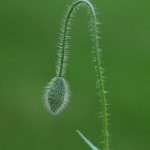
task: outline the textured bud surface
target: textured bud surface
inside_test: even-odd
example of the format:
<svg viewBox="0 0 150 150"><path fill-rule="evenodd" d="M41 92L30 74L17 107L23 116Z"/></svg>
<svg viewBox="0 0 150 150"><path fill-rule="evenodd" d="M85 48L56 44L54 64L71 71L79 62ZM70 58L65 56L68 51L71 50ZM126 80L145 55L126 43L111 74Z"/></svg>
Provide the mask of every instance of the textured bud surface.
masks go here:
<svg viewBox="0 0 150 150"><path fill-rule="evenodd" d="M48 83L48 87L47 85L45 93L44 96L44 98L45 104L48 109L51 113L55 115L55 114L59 114L65 107L68 102L69 94L69 88L67 83L64 78L60 77L55 77Z"/></svg>

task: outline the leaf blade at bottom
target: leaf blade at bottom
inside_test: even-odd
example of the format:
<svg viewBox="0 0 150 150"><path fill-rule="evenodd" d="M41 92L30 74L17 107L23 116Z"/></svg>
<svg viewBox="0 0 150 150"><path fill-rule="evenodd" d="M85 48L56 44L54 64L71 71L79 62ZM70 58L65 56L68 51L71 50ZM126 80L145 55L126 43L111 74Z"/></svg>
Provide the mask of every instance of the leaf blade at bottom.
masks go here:
<svg viewBox="0 0 150 150"><path fill-rule="evenodd" d="M79 135L84 141L91 149L92 150L101 150L99 149L90 142L79 130L76 130L76 131Z"/></svg>

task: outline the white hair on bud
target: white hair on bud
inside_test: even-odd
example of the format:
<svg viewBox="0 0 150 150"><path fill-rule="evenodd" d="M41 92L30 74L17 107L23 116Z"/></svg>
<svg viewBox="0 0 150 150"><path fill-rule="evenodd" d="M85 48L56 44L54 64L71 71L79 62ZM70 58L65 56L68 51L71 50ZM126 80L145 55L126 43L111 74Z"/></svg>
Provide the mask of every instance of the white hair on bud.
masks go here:
<svg viewBox="0 0 150 150"><path fill-rule="evenodd" d="M49 111L51 113L54 115L58 114L64 109L68 102L69 96L69 88L68 84L64 78L60 77L54 77L48 84L45 91L44 96L44 102L46 107Z"/></svg>

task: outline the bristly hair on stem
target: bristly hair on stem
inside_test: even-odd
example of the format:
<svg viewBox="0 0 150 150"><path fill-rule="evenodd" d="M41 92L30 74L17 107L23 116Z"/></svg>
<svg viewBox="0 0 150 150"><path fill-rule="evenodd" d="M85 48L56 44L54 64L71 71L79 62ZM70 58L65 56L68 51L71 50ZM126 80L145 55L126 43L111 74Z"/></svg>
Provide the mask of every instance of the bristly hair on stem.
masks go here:
<svg viewBox="0 0 150 150"><path fill-rule="evenodd" d="M64 16L62 25L61 26L60 38L59 41L57 53L58 57L56 67L56 76L50 83L47 88L48 89L46 92L45 96L45 100L46 104L51 111L55 114L55 112L60 112L66 105L67 104L63 104L67 102L66 96L68 98L69 93L64 93L68 91L68 86L63 78L65 77L66 70L68 64L67 64L69 52L69 43L70 35L71 25L73 21L73 17L80 7L84 7L87 8L89 16L90 16L90 31L92 34L92 40L94 44L93 53L93 63L94 61L97 77L97 84L98 92L101 102L101 106L100 104L101 109L103 134L103 140L104 146L103 144L102 150L109 150L109 141L107 117L107 105L104 86L103 74L103 70L101 66L102 63L101 58L101 51L99 47L99 22L97 21L97 17L96 10L92 3L88 0L77 0L73 2L73 3L68 9L65 16ZM85 141L89 143L89 140L86 140L86 139L81 132L78 132L79 134L84 140ZM60 91L63 90L63 92Z"/></svg>

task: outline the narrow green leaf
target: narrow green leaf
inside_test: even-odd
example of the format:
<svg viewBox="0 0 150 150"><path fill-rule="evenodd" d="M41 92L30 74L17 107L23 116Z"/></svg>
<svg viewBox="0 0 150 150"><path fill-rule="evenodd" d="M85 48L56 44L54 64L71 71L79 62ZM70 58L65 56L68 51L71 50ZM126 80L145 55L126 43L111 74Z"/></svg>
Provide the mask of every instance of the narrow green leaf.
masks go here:
<svg viewBox="0 0 150 150"><path fill-rule="evenodd" d="M76 131L79 135L84 141L91 149L92 150L100 150L90 142L80 131L76 130Z"/></svg>

